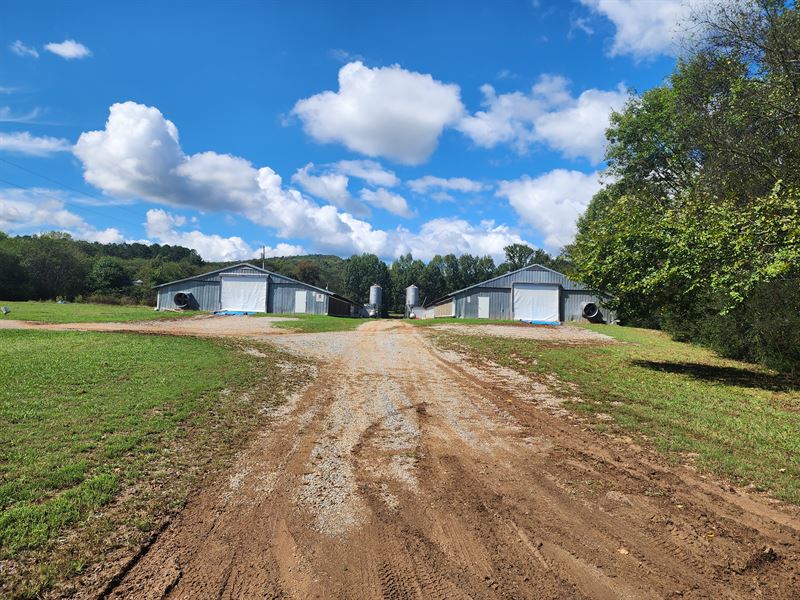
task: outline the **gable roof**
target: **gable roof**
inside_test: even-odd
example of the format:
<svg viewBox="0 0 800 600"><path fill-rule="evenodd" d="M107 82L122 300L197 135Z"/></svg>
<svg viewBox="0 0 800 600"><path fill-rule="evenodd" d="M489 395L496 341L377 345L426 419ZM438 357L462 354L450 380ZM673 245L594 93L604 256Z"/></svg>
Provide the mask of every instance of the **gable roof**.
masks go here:
<svg viewBox="0 0 800 600"><path fill-rule="evenodd" d="M428 303L427 306L431 306L465 291L478 287L482 287L489 283L490 283L517 273L535 268L550 272L571 281L567 276L553 269L537 264L531 264L516 270L507 272L489 279L449 293Z"/></svg>
<svg viewBox="0 0 800 600"><path fill-rule="evenodd" d="M297 280L285 275L267 270L249 263L243 262L193 276L153 286L153 288L159 288L184 282L201 279L208 276L220 274L230 270L245 267L249 268L267 275L276 276L313 289L330 296L343 300L352 304L356 304L355 302L334 292Z"/></svg>

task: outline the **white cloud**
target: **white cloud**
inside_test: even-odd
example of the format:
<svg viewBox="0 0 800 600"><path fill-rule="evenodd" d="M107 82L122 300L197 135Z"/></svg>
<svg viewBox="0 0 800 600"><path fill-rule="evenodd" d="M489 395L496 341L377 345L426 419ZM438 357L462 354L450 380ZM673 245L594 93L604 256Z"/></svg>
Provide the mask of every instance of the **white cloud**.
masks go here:
<svg viewBox="0 0 800 600"><path fill-rule="evenodd" d="M616 31L610 51L611 57L626 54L631 55L638 59L652 57L661 54L675 55L677 48L677 40L682 34L681 29L694 8L707 2L707 0L659 0L655 2L643 2L639 0L579 0L582 4L588 7L594 12L604 16L614 24Z"/></svg>
<svg viewBox="0 0 800 600"><path fill-rule="evenodd" d="M474 225L458 219L436 219L424 225L418 234L402 228L391 230L374 229L371 224L331 205L320 205L293 188L284 186L281 176L268 166L257 168L242 158L208 152L187 156L180 147L177 128L156 109L131 102L112 105L105 130L82 133L75 147L74 153L83 163L85 180L107 193L128 198L140 198L167 205L213 211L228 211L242 216L254 223L276 231L280 238L311 240L314 250L342 254L369 252L385 257L395 257L412 250L421 257L431 257L431 251L488 253L501 258L503 245L521 240L510 228L485 223ZM178 230L175 221L156 213L153 229L179 243L203 250L206 237ZM384 188L367 195L369 199L403 211L402 205ZM205 252L245 252L248 247L234 242L224 244L219 238ZM376 183L386 173L371 177ZM440 229L445 238L434 239ZM366 173L378 173L378 169L367 169ZM358 167L375 167L373 163Z"/></svg>
<svg viewBox="0 0 800 600"><path fill-rule="evenodd" d="M405 198L397 194L390 192L384 188L379 188L376 190L365 188L361 190L360 196L363 201L373 206L382 208L391 213L399 216L408 218L414 215L409 207Z"/></svg>
<svg viewBox="0 0 800 600"><path fill-rule="evenodd" d="M427 175L420 178L408 181L407 184L415 193L423 194L432 189L457 191L468 193L473 193L483 191L487 187L480 182L461 177L445 178Z"/></svg>
<svg viewBox="0 0 800 600"><path fill-rule="evenodd" d="M46 136L34 136L27 132L20 132L8 133L0 132L0 151L12 152L37 156L44 156L52 153L70 151L72 147L68 140L61 138L57 138Z"/></svg>
<svg viewBox="0 0 800 600"><path fill-rule="evenodd" d="M384 169L379 163L371 160L342 160L330 165L338 172L350 176L362 179L370 184L385 187L392 187L398 184L399 180L395 173L389 170Z"/></svg>
<svg viewBox="0 0 800 600"><path fill-rule="evenodd" d="M226 238L215 234L207 235L198 230L188 231L178 231L177 228L183 226L186 221L185 217L174 215L161 209L152 209L147 211L145 227L148 236L163 244L178 245L194 249L207 261L225 261L246 260L254 257L256 253L241 237L232 237Z"/></svg>
<svg viewBox="0 0 800 600"><path fill-rule="evenodd" d="M345 210L358 214L364 214L368 213L365 207L352 198L348 189L349 179L345 174L329 171L316 176L310 172L314 169L314 163L309 163L297 170L292 177L292 182L298 185L311 195L329 202Z"/></svg>
<svg viewBox="0 0 800 600"><path fill-rule="evenodd" d="M533 179L525 176L517 180L500 182L496 195L507 199L520 217L544 235L544 245L548 250L556 251L573 240L576 230L576 221L585 210L592 197L601 187L598 172L586 174L575 170L556 169Z"/></svg>
<svg viewBox="0 0 800 600"><path fill-rule="evenodd" d="M339 142L354 151L371 156L383 156L405 164L415 165L424 162L435 149L443 129L459 120L464 110L458 86L437 81L432 76L406 70L397 65L372 69L357 61L344 65L339 72L339 90L323 92L297 102L291 112L300 118L306 132L316 140L324 143Z"/></svg>
<svg viewBox="0 0 800 600"><path fill-rule="evenodd" d="M72 39L68 39L58 43L52 42L45 45L46 50L63 58L68 60L79 59L91 56L92 54L90 50L84 45Z"/></svg>
<svg viewBox="0 0 800 600"><path fill-rule="evenodd" d="M90 225L81 217L65 209L61 191L34 188L29 190L20 190L0 189L0 230L14 232L39 232L53 230L65 231L77 238L104 243L118 243L124 241L122 234L115 227L99 230Z"/></svg>
<svg viewBox="0 0 800 600"><path fill-rule="evenodd" d="M38 116L40 111L37 107L27 113L19 114L15 114L11 107L7 106L0 106L0 122L15 122L20 123L33 121Z"/></svg>
<svg viewBox="0 0 800 600"><path fill-rule="evenodd" d="M453 253L457 255L465 253L481 256L489 255L499 262L503 260L505 246L516 243L528 243L509 227L504 225L497 225L491 220L483 221L476 225L459 218L437 218L424 223L418 233L412 233L406 230L398 230L395 257L410 251L416 259L428 260L437 254Z"/></svg>
<svg viewBox="0 0 800 600"><path fill-rule="evenodd" d="M35 58L39 57L38 51L34 48L26 46L22 41L18 40L9 45L9 49L15 54L19 56L27 56Z"/></svg>
<svg viewBox="0 0 800 600"><path fill-rule="evenodd" d="M489 84L482 86L484 109L464 118L457 127L479 146L490 148L502 143L511 144L518 152L525 153L533 143L543 143L560 152L567 158L585 157L595 164L603 159L605 148L605 130L608 126L610 111L621 109L627 98L627 93L621 85L615 90L607 91L592 89L586 90L576 98L569 93L567 80L559 76L543 75L527 95L519 92L498 95Z"/></svg>
<svg viewBox="0 0 800 600"><path fill-rule="evenodd" d="M534 125L536 138L545 142L550 147L559 151L567 158L587 157L594 165L603 160L606 146L605 132L609 125L611 111L621 110L628 98L628 94L621 84L615 91L606 91L591 89L584 92L574 101L554 111L543 114L536 120Z"/></svg>

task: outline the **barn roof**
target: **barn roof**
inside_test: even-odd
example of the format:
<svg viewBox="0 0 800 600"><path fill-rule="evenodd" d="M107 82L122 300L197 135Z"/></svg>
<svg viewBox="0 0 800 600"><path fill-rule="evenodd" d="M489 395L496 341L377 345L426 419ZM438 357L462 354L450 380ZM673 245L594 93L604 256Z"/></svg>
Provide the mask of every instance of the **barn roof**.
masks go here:
<svg viewBox="0 0 800 600"><path fill-rule="evenodd" d="M440 303L454 296L463 292L474 288L483 287L490 283L513 275L527 270L536 269L550 272L564 279L565 281L578 284L570 279L564 274L539 264L531 264L516 270L507 272L478 283L466 287L449 293L428 303L427 306L432 306Z"/></svg>
<svg viewBox="0 0 800 600"><path fill-rule="evenodd" d="M353 301L343 296L329 290L318 287L308 283L297 280L285 275L267 270L249 263L243 262L193 276L153 286L155 288L159 288L189 281L202 279L209 276L223 273L227 271L243 267L249 268L267 275L271 275L285 279L303 286L311 288L327 295L354 304L358 304Z"/></svg>

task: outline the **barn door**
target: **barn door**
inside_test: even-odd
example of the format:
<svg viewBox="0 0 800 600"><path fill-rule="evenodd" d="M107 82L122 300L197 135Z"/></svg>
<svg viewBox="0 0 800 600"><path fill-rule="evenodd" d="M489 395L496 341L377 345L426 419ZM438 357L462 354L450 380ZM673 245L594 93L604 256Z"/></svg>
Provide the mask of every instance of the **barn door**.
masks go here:
<svg viewBox="0 0 800 600"><path fill-rule="evenodd" d="M514 284L513 289L513 311L514 319L547 323L559 322L559 286L548 284Z"/></svg>
<svg viewBox="0 0 800 600"><path fill-rule="evenodd" d="M266 312L267 281L264 276L225 275L220 276L221 286L220 296L222 310L253 312Z"/></svg>
<svg viewBox="0 0 800 600"><path fill-rule="evenodd" d="M490 298L487 296L478 296L478 318L482 318L489 319L489 314Z"/></svg>
<svg viewBox="0 0 800 600"><path fill-rule="evenodd" d="M295 291L295 300L294 313L306 313L307 291L303 290Z"/></svg>

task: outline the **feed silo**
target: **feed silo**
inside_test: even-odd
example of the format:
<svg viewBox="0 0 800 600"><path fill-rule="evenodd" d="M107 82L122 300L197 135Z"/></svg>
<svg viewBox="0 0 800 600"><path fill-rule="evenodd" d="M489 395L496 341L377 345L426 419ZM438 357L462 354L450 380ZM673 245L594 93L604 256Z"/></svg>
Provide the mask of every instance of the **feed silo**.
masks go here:
<svg viewBox="0 0 800 600"><path fill-rule="evenodd" d="M410 316L414 307L419 306L419 289L416 285L412 284L406 288L405 314L406 318Z"/></svg>

